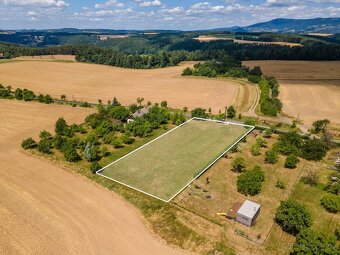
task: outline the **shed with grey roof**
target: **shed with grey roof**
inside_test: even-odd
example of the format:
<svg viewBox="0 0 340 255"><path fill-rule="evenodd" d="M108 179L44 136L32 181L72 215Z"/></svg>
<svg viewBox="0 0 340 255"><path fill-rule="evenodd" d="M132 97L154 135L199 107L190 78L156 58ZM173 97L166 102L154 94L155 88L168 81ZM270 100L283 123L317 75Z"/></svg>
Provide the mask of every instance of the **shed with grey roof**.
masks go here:
<svg viewBox="0 0 340 255"><path fill-rule="evenodd" d="M253 226L255 223L256 219L258 216L260 212L260 205L254 202L247 200L246 200L237 212L237 214L236 221L245 225L249 227Z"/></svg>
<svg viewBox="0 0 340 255"><path fill-rule="evenodd" d="M131 122L135 120L136 118L141 117L143 116L149 112L149 108L145 107L141 109L138 109L136 112L129 116L129 119L128 117L127 122Z"/></svg>

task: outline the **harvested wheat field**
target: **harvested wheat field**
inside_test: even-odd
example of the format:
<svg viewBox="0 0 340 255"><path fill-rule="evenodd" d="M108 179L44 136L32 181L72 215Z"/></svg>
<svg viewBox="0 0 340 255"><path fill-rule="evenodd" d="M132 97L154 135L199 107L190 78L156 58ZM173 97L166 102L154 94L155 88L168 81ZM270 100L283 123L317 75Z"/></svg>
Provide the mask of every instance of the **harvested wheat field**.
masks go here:
<svg viewBox="0 0 340 255"><path fill-rule="evenodd" d="M49 161L26 154L20 148L21 140L30 136L35 136L42 129L52 131L56 119L63 115L67 121L79 123L93 110L82 108L74 108L57 105L48 105L5 100L0 100L0 162L0 192L1 196L0 211L0 254L177 254L181 252L170 248L155 238L147 229L136 210L113 193L92 183L83 177L73 174L53 164Z"/></svg>
<svg viewBox="0 0 340 255"><path fill-rule="evenodd" d="M222 40L223 41L232 41L235 39L231 37L221 37L205 35L201 35L196 38L193 39L200 41L201 42L218 41Z"/></svg>
<svg viewBox="0 0 340 255"><path fill-rule="evenodd" d="M237 92L237 83L233 81L201 79L194 78L182 77L181 74L184 68L192 65L194 63L186 63L180 66L150 70L125 69L107 66L81 63L47 62L37 61L15 61L0 64L0 82L6 85L10 85L15 88L18 87L30 89L38 93L46 93L58 98L64 94L70 99L81 100L91 102L96 102L99 98L106 102L116 96L124 105L135 103L137 97L143 97L146 101L159 102L167 99L169 107L178 108L182 108L186 106L190 109L197 107L211 108L213 112L223 111L224 107L232 104Z"/></svg>
<svg viewBox="0 0 340 255"><path fill-rule="evenodd" d="M295 117L300 117L307 125L318 119L326 118L336 123L340 124L340 116L339 112L340 106L340 61L280 61L247 61L242 63L248 67L260 66L265 75L274 76L280 81L280 98L283 104L283 111Z"/></svg>
<svg viewBox="0 0 340 255"><path fill-rule="evenodd" d="M71 61L75 61L75 56L73 55L39 55L37 56L23 56L15 58L13 59L16 60L50 60L58 60Z"/></svg>
<svg viewBox="0 0 340 255"><path fill-rule="evenodd" d="M239 39L235 39L232 37L222 37L210 35L201 35L196 38L193 39L200 41L201 42L220 41L233 41L234 43L245 44L253 44L266 45L270 44L272 45L291 46L289 47L297 46L301 46L303 45L298 43L282 42L275 42L257 41L243 40Z"/></svg>
<svg viewBox="0 0 340 255"><path fill-rule="evenodd" d="M300 47L303 45L298 43L282 42L274 42L258 41L243 40L235 39L234 41L235 43L244 44L250 44L267 45L275 45L288 46L293 47L297 46Z"/></svg>

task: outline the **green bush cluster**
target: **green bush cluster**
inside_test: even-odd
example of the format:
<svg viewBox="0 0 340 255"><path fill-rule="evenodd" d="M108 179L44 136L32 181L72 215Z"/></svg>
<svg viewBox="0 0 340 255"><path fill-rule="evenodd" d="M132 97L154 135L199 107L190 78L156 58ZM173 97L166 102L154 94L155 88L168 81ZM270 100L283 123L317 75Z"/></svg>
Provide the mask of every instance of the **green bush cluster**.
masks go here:
<svg viewBox="0 0 340 255"><path fill-rule="evenodd" d="M328 193L321 199L321 203L324 208L328 211L332 213L335 213L340 212L340 196L336 194Z"/></svg>
<svg viewBox="0 0 340 255"><path fill-rule="evenodd" d="M263 170L262 169L259 165L257 165L251 170L247 171L239 176L238 175L237 184L237 191L247 196L248 195L254 196L260 193L262 187L262 183L265 179L265 175Z"/></svg>
<svg viewBox="0 0 340 255"><path fill-rule="evenodd" d="M311 215L304 205L300 204L294 200L282 201L279 207L276 212L275 219L276 223L281 226L282 229L286 232L296 235L300 233L303 230L310 227L313 224Z"/></svg>
<svg viewBox="0 0 340 255"><path fill-rule="evenodd" d="M12 87L10 86L4 87L1 83L0 85L0 98L7 99L14 99L28 101L37 101L43 103L49 104L53 102L53 100L50 95L42 95L44 94L35 95L33 91L26 89L22 89L18 88L14 91L12 91Z"/></svg>

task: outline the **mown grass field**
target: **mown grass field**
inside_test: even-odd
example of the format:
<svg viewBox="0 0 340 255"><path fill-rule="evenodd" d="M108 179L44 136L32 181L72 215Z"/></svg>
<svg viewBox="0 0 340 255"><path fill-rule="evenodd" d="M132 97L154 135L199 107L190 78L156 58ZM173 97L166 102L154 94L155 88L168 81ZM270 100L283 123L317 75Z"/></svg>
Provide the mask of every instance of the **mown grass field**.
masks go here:
<svg viewBox="0 0 340 255"><path fill-rule="evenodd" d="M320 177L319 183L317 185L313 186L305 184L301 181L296 185L294 189L291 197L304 204L308 208L312 215L313 220L313 224L312 229L316 231L321 232L327 235L333 235L335 230L340 224L340 214L329 213L325 209L321 204L321 200L326 193L324 189L329 178L333 170L322 167L318 165L306 164L304 168L305 173L311 170L317 171Z"/></svg>
<svg viewBox="0 0 340 255"><path fill-rule="evenodd" d="M230 147L250 130L250 128L236 125L229 125L208 121L191 120L184 125L158 139L153 141L144 147L110 165L100 172L100 174L159 198L163 200L168 201L203 171L207 167L221 154Z"/></svg>

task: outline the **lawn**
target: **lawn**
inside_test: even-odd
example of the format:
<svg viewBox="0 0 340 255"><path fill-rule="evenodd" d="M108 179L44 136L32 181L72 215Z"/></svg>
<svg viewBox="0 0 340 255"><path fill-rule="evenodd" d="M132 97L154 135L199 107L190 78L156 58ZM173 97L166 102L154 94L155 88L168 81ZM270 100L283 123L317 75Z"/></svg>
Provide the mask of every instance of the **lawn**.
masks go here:
<svg viewBox="0 0 340 255"><path fill-rule="evenodd" d="M322 198L326 193L323 189L329 177L329 175L334 171L316 164L306 164L304 171L305 173L310 170L315 170L320 174L320 179L318 185L312 186L305 184L301 181L296 185L294 189L292 194L292 198L304 204L308 208L312 215L313 221L312 229L316 231L321 232L327 235L333 235L335 231L339 226L340 218L340 214L336 214L327 212L323 207L320 202Z"/></svg>
<svg viewBox="0 0 340 255"><path fill-rule="evenodd" d="M181 126L152 141L109 165L99 172L99 174L130 187L165 201L169 201L188 185L197 177L222 154L231 147L239 140L250 132L253 128L237 125L194 119Z"/></svg>

